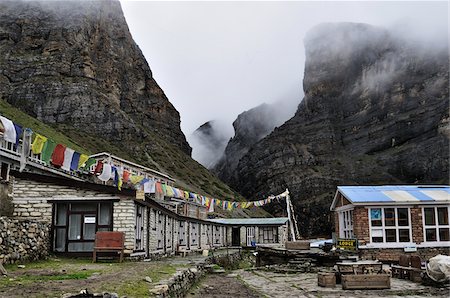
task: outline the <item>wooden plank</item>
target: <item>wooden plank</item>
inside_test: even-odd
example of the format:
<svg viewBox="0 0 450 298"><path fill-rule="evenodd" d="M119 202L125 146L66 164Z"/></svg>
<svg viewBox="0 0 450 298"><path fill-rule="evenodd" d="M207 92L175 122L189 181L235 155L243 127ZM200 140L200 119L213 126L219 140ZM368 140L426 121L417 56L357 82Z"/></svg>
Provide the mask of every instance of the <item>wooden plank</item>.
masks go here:
<svg viewBox="0 0 450 298"><path fill-rule="evenodd" d="M344 290L351 289L390 289L390 274L363 274L361 275L341 275L342 281L342 287Z"/></svg>

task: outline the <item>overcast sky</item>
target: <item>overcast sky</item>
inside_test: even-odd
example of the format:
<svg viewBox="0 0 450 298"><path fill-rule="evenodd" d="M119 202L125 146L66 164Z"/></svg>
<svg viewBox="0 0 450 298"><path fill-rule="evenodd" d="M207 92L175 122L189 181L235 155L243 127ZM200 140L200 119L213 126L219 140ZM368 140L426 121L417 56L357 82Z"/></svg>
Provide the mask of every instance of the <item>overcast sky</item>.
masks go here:
<svg viewBox="0 0 450 298"><path fill-rule="evenodd" d="M181 128L187 137L204 122L214 119L220 119L231 122L242 112L265 102L272 102L288 99L299 103L303 96L302 83L305 59L303 41L306 32L315 25L324 22L362 22L385 27L403 28L403 32L429 37L448 35L448 2L409 2L405 1L395 2L369 2L365 1L351 2L290 1L262 2L216 2L120 1L132 35L146 57L155 78L171 102L181 114Z"/></svg>

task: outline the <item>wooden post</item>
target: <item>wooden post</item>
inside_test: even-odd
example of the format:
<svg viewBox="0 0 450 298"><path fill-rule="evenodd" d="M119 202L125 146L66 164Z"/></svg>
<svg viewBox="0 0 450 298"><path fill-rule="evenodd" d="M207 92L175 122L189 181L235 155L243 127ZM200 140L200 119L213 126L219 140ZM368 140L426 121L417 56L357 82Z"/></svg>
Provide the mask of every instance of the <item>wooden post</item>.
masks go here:
<svg viewBox="0 0 450 298"><path fill-rule="evenodd" d="M292 218L290 206L290 202L289 195L287 195L286 198L286 203L287 211L289 222L290 229L293 241L296 241L296 236L294 230L294 228Z"/></svg>

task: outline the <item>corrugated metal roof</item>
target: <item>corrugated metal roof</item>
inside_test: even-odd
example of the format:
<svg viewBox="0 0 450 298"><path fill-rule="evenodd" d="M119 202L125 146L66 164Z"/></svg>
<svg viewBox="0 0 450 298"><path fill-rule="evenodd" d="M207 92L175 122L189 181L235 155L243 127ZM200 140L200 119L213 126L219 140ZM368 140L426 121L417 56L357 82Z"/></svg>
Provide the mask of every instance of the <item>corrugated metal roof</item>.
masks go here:
<svg viewBox="0 0 450 298"><path fill-rule="evenodd" d="M338 191L348 199L351 203L372 203L376 202L385 203L416 203L425 202L430 203L434 202L439 203L450 202L450 186L442 185L421 186L413 185L407 185L399 186L394 185L390 186L338 186Z"/></svg>
<svg viewBox="0 0 450 298"><path fill-rule="evenodd" d="M288 217L277 217L275 218L230 218L210 219L207 220L218 223L233 225L280 225L284 224L288 221Z"/></svg>

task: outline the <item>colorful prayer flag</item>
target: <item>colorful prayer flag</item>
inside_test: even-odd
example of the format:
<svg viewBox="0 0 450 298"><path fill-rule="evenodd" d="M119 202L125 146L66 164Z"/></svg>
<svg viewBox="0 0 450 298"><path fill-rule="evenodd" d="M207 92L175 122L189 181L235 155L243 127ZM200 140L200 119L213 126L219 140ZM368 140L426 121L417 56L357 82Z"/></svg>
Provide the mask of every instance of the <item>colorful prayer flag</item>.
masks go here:
<svg viewBox="0 0 450 298"><path fill-rule="evenodd" d="M43 150L44 146L48 139L48 138L39 134L36 134L36 136L32 144L32 146L31 148L33 153L36 154L40 154Z"/></svg>
<svg viewBox="0 0 450 298"><path fill-rule="evenodd" d="M84 164L88 161L89 157L89 156L85 154L81 154L79 158L78 167L79 168L84 167Z"/></svg>
<svg viewBox="0 0 450 298"><path fill-rule="evenodd" d="M64 155L67 147L61 144L57 144L52 154L51 161L52 164L57 167L61 167L63 165L64 161Z"/></svg>
<svg viewBox="0 0 450 298"><path fill-rule="evenodd" d="M43 146L41 156L41 160L47 164L47 166L50 162L51 157L54 150L56 146L56 143L51 139L47 139Z"/></svg>

